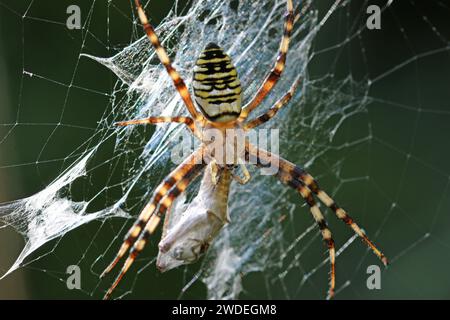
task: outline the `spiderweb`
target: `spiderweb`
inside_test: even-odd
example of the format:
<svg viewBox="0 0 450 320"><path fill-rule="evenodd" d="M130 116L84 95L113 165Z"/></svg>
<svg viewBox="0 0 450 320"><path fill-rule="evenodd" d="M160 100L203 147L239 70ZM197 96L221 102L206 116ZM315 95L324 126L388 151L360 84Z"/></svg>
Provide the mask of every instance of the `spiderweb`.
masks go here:
<svg viewBox="0 0 450 320"><path fill-rule="evenodd" d="M65 25L65 9L72 3L60 1L49 11L42 1L1 2L2 27L16 30L16 41L1 34L20 54L19 62L9 62L6 48L2 49L5 61L18 84L4 90L11 97L0 119L0 176L6 197L0 207L0 234L18 233L24 241L19 252L1 260L2 285L24 269L36 283L36 297L69 295L66 285L68 265L79 265L82 271L82 289L75 294L100 298L113 279L99 280L99 275L117 251L126 232L159 183L174 168L170 155L179 135L188 131L179 125L115 128L113 122L153 115L177 115L186 113L174 88L137 22L133 7L126 1L94 1L80 4L83 22L80 31L69 31ZM349 211L391 258L392 265L383 275L382 291L376 292L366 289L366 266L379 263L352 234L322 206L337 244L338 297L446 297L449 279L432 282L436 289L432 290L423 274L441 271L442 259L448 261L448 218L443 214L448 209L449 153L443 150L450 112L443 103L448 100L449 60L448 26L443 23L450 13L450 7L441 0L427 7L411 0L397 6L397 1L382 2L382 31L367 30L366 24L368 1L294 1L299 14L291 44L286 70L277 87L257 110L266 110L288 89L299 74L303 83L290 103L266 128L280 128L280 155L307 168L330 194ZM231 220L201 261L160 275L154 267L159 234L155 235L118 289L115 297L178 298L323 298L328 287L328 260L317 229L299 196L253 168L251 185L233 185L230 204ZM283 26L285 1L178 1L164 9L157 31L183 78L189 86L194 61L205 44L213 41L223 46L236 64L244 90L244 101L253 94L275 59ZM150 19L159 22L153 13L160 4L152 1L145 3ZM197 182L176 205L181 206L195 195ZM40 289L48 278L55 293L42 293ZM429 263L410 269L409 265L420 259L428 259ZM24 186L22 193L14 182L18 178ZM391 31L392 44L382 37Z"/></svg>

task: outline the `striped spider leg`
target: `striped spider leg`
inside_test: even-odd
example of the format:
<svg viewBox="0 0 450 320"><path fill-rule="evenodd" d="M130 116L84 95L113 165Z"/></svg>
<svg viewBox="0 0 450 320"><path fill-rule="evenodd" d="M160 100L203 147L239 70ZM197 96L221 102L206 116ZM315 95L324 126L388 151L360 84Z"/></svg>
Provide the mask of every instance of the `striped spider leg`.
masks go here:
<svg viewBox="0 0 450 320"><path fill-rule="evenodd" d="M263 100L276 84L280 78L283 71L285 67L287 55L289 47L290 38L291 34L294 24L294 10L292 0L287 0L287 12L285 17L284 32L280 44L278 56L274 66L267 76L258 90L249 103L244 106L238 120L240 122L244 122L249 115Z"/></svg>
<svg viewBox="0 0 450 320"><path fill-rule="evenodd" d="M140 119L130 120L126 121L116 122L115 125L120 126L124 126L140 124L147 124L168 123L182 123L187 125L188 127L193 133L197 131L196 130L193 119L191 118L178 116L180 117L169 117L159 116L157 117L151 117Z"/></svg>
<svg viewBox="0 0 450 320"><path fill-rule="evenodd" d="M259 126L267 122L275 116L281 108L287 104L293 96L297 88L301 81L301 76L299 75L294 82L286 94L281 98L266 112L258 116L254 119L246 122L243 126L244 130L249 130Z"/></svg>
<svg viewBox="0 0 450 320"><path fill-rule="evenodd" d="M140 21L147 36L153 46L160 61L163 65L171 78L174 84L190 114L194 121L204 123L205 119L203 115L197 111L195 107L186 85L184 81L174 67L173 67L169 57L166 51L162 46L159 39L156 34L152 25L150 24L146 15L139 0L135 0L135 3Z"/></svg>
<svg viewBox="0 0 450 320"><path fill-rule="evenodd" d="M318 186L316 182L307 172L284 159L246 143L244 156L233 156L230 164L211 150L212 143L208 138L210 132L216 130L223 139L228 129L243 129L247 131L257 127L273 118L277 113L291 98L300 81L298 76L288 92L271 108L266 112L252 120L247 121L248 116L263 100L276 84L285 66L290 36L294 21L294 13L292 0L287 0L287 13L279 53L274 66L257 92L245 106L241 107L242 91L237 71L228 55L217 45L213 43L207 44L200 54L195 66L192 84L194 96L193 101L183 80L172 65L153 28L149 23L139 0L135 0L140 21L161 62L171 78L191 117L163 117L159 116L119 122L115 125L122 126L138 124L175 123L184 123L202 143L200 148L192 154L180 165L158 186L150 203L144 208L139 217L127 234L124 241L115 258L102 275L109 273L123 256L130 250L129 256L116 279L104 297L109 298L111 294L138 255L143 250L148 238L156 229L161 219L173 202L188 186L193 179L204 170L204 174L198 195L186 210L186 214L172 230L164 229L157 264L160 269L169 269L181 264L196 261L207 249L212 240L229 220L227 209L228 192L232 178L240 183L248 183L250 176L243 161L247 157L257 158L259 165L272 156L279 160L278 177L284 183L296 189L309 205L313 216L320 228L329 249L331 265L331 279L329 296L333 296L335 285L335 253L334 242L321 212L315 201L313 194L356 232L379 257L386 264L387 260L366 236L353 220L323 191ZM241 178L232 173L232 169L240 165L245 177ZM229 143L225 141L221 149L228 149ZM165 259L169 256L175 258L176 262ZM232 148L237 147L233 141Z"/></svg>
<svg viewBox="0 0 450 320"><path fill-rule="evenodd" d="M103 298L107 300L130 267L138 255L144 248L149 236L154 233L163 215L179 195L184 192L190 183L199 175L206 165L204 161L204 147L201 146L178 166L176 169L171 172L157 188L151 201L147 204L134 224L128 232L122 245L114 260L105 270L101 276L102 277L109 273L131 247L129 255L116 279Z"/></svg>
<svg viewBox="0 0 450 320"><path fill-rule="evenodd" d="M328 294L328 298L332 298L335 291L335 247L333 238L323 215L314 199L313 194L324 204L333 211L336 216L353 230L383 263L385 266L389 263L385 256L366 235L353 219L324 191L319 186L316 180L306 171L302 168L286 160L281 157L247 143L246 146L246 155L250 161L260 167L264 167L266 163L278 164L277 177L283 183L296 190L305 201L310 208L311 213L321 232L323 239L329 250L330 265L331 269L330 276L330 286Z"/></svg>
<svg viewBox="0 0 450 320"><path fill-rule="evenodd" d="M174 117L162 116L152 116L147 118L130 120L117 122L114 124L117 126L125 126L141 124L146 124L169 123L181 123L186 125L193 134L197 137L201 138L201 132L197 128L193 119L189 117L178 116Z"/></svg>

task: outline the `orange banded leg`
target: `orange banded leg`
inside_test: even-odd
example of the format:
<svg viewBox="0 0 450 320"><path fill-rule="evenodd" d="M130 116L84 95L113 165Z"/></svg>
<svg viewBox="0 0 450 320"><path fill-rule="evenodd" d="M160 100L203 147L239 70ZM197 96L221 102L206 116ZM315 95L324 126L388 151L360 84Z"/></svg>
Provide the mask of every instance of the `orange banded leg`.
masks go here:
<svg viewBox="0 0 450 320"><path fill-rule="evenodd" d="M169 57L167 53L161 44L156 34L154 29L151 24L150 24L146 15L139 0L135 0L135 3L140 21L147 36L150 41L155 49L157 55L159 59L164 66L167 72L171 78L175 86L193 119L194 120L203 123L205 119L195 108L194 104L184 81L176 70L172 65Z"/></svg>
<svg viewBox="0 0 450 320"><path fill-rule="evenodd" d="M156 229L163 216L178 196L185 191L188 186L202 170L205 166L205 162L201 164L198 164L183 177L173 188L159 203L158 209L155 214L156 205L150 213L150 218L131 249L128 257L124 263L120 272L111 286L105 294L104 299L109 299L109 298L114 290L120 282L139 254L144 249L149 237Z"/></svg>
<svg viewBox="0 0 450 320"><path fill-rule="evenodd" d="M276 102L274 106L270 108L267 112L248 122L244 125L244 129L247 130L257 127L273 118L282 107L289 102L298 86L301 80L297 78L297 79L286 94L280 99Z"/></svg>
<svg viewBox="0 0 450 320"><path fill-rule="evenodd" d="M294 20L294 12L292 0L287 0L287 13L285 18L284 31L280 44L279 53L274 66L265 79L263 83L251 100L242 110L239 121L245 120L252 110L258 106L275 85L279 79L285 67L287 52L288 52L290 37L293 28Z"/></svg>
<svg viewBox="0 0 450 320"><path fill-rule="evenodd" d="M178 184L181 180L192 172L198 170L198 165L203 163L202 157L203 153L203 148L196 151L167 176L161 184L156 188L153 198L151 202L147 204L139 216L138 219L130 229L126 235L123 243L114 259L101 275L103 277L110 272L125 254L138 237L151 217L158 204L167 194L171 188Z"/></svg>
<svg viewBox="0 0 450 320"><path fill-rule="evenodd" d="M328 295L328 300L334 296L335 288L335 280L336 276L335 269L335 244L330 230L327 225L326 221L317 204L310 190L303 184L300 181L293 179L293 177L286 172L281 171L278 175L279 179L285 184L295 189L305 201L309 207L312 215L319 228L322 235L323 240L327 247L329 252L330 266L330 285Z"/></svg>
<svg viewBox="0 0 450 320"><path fill-rule="evenodd" d="M199 134L195 126L195 124L191 117L186 117L180 116L174 117L159 116L155 117L151 117L140 119L136 119L124 121L116 122L115 125L118 126L123 126L143 124L147 124L168 123L182 123L188 126L188 127L193 133L197 135Z"/></svg>
<svg viewBox="0 0 450 320"><path fill-rule="evenodd" d="M246 145L247 157L257 158L258 163L278 163L279 171L286 173L292 176L292 180L297 179L315 194L319 200L332 210L338 218L352 228L352 229L384 264L387 265L388 261L386 257L365 234L352 218L346 213L344 209L340 208L335 201L322 190L319 188L318 184L311 175L308 174L305 170L282 158L267 151L258 148L248 143Z"/></svg>
<svg viewBox="0 0 450 320"><path fill-rule="evenodd" d="M388 264L388 260L386 257L375 245L366 235L353 219L347 214L345 210L338 206L338 205L329 195L319 188L317 181L308 173L301 168L297 167L293 170L295 171L294 175L298 176L298 177L319 199L323 203L334 212L336 216L352 229L366 244L383 263L386 267Z"/></svg>

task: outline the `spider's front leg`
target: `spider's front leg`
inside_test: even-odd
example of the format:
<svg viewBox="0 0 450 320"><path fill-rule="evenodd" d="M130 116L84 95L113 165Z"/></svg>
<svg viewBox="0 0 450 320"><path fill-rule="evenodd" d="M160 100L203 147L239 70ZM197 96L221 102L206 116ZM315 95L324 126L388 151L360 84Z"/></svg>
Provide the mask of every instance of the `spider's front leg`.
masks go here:
<svg viewBox="0 0 450 320"><path fill-rule="evenodd" d="M323 240L329 251L330 267L330 285L328 293L327 299L330 299L334 297L335 289L335 279L336 275L335 268L335 260L336 256L335 249L335 243L330 230L324 217L309 189L304 185L300 182L292 177L288 172L281 170L278 176L280 180L285 184L296 190L305 201L309 207L312 216L318 226L320 231L322 235Z"/></svg>
<svg viewBox="0 0 450 320"><path fill-rule="evenodd" d="M109 273L128 250L133 245L128 257L116 279L105 295L104 299L108 299L138 255L144 248L148 238L156 229L162 217L173 202L188 186L193 179L199 174L206 164L203 159L204 155L204 148L202 146L190 156L173 171L169 175L157 188L151 202L145 207L137 220L127 234L124 241L115 258L102 274L102 277Z"/></svg>
<svg viewBox="0 0 450 320"><path fill-rule="evenodd" d="M336 254L335 249L335 243L330 230L325 219L310 190L301 182L293 178L289 171L282 169L285 167L279 161L284 159L276 159L279 164L279 168L277 175L281 182L296 190L305 201L309 207L312 216L320 230L323 240L329 251L330 269L330 284L327 299L331 299L334 295L335 291L336 276L335 263ZM259 149L252 155L258 155L264 159L264 163L267 163L268 157L263 154L263 150ZM260 165L262 159L258 158L256 163Z"/></svg>
<svg viewBox="0 0 450 320"><path fill-rule="evenodd" d="M334 291L335 276L334 259L335 261L334 244L331 234L321 213L311 193L314 193L319 199L323 203L333 211L337 217L352 229L366 244L381 261L386 265L389 263L385 256L365 234L352 218L341 208L337 204L332 198L319 188L317 181L308 173L303 169L288 161L276 155L247 143L246 146L246 153L249 159L258 166L262 166L267 163L276 164L278 168L277 177L284 183L291 187L296 189L305 200L309 206L310 210L322 233L322 235L330 251L331 273L330 297Z"/></svg>
<svg viewBox="0 0 450 320"><path fill-rule="evenodd" d="M281 172L287 172L292 178L297 180L313 192L318 197L320 201L333 211L336 216L353 230L366 244L381 261L386 265L389 263L386 257L373 243L365 234L353 219L347 214L345 210L338 205L327 193L320 188L316 180L307 172L302 168L282 158L267 151L260 149L248 144L246 148L249 153L253 156L255 156L259 159L263 159L263 163L267 163L264 161L270 161L275 158L278 161Z"/></svg>

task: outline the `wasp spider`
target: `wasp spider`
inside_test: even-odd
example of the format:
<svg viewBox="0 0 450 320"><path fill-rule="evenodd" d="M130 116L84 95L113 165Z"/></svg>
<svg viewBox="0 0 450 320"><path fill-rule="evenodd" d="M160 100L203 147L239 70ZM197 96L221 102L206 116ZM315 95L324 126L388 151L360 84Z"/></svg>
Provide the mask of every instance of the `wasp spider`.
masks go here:
<svg viewBox="0 0 450 320"><path fill-rule="evenodd" d="M320 189L315 179L302 168L276 155L245 142L245 159L233 157L232 163L225 164L212 153L205 135L206 129L216 129L223 133L228 129L240 129L245 132L270 120L291 98L300 80L295 81L290 90L267 111L251 120L247 118L273 88L279 79L285 66L290 36L294 22L294 10L292 0L287 0L287 12L278 56L273 67L256 93L247 104L241 106L242 92L238 74L229 56L217 44L209 43L202 51L194 69L193 88L195 102L201 113L197 110L185 83L173 66L165 50L161 45L153 27L149 22L139 0L134 0L140 21L161 62L170 76L190 115L189 117L154 117L120 122L116 125L123 126L137 124L184 123L201 142L201 146L171 172L157 188L151 201L146 205L138 218L127 234L115 258L101 276L108 274L123 256L130 250L129 255L115 281L106 293L104 298L109 298L115 288L146 244L150 235L154 233L164 215L178 196L183 193L193 179L204 171L199 193L205 200L200 209L205 215L196 217L195 222L182 222L171 232L163 231L163 238L159 245L160 253L172 252L172 257L186 263L195 261L206 251L210 243L220 230L222 226L228 222L227 207L229 187L233 177L241 183L246 183L250 177L243 161L251 158L258 160L254 163L261 168L269 161L277 160L277 178L288 186L296 190L306 202L328 248L331 270L328 297L332 297L335 289L335 245L325 220L314 197L315 196L359 236L382 262L387 266L387 258L369 239L352 218L326 193ZM233 175L232 170L238 165L242 165L245 178ZM198 240L185 235L196 228ZM159 269L166 269L167 266L157 262ZM180 245L179 237L184 237L184 242Z"/></svg>

